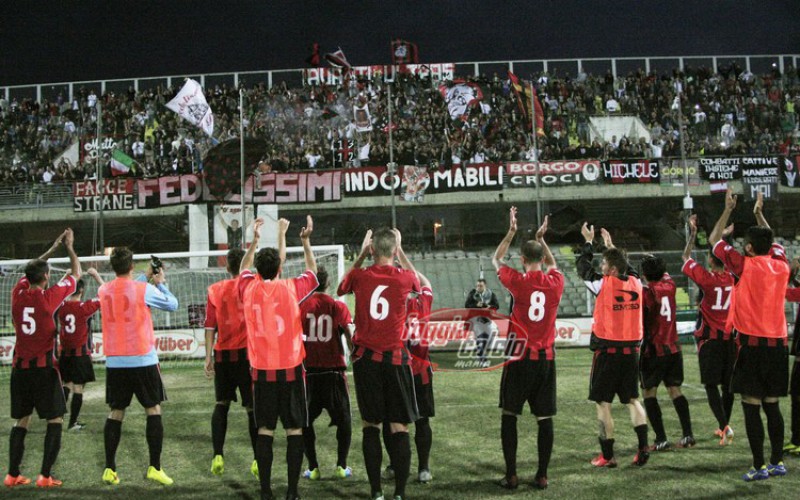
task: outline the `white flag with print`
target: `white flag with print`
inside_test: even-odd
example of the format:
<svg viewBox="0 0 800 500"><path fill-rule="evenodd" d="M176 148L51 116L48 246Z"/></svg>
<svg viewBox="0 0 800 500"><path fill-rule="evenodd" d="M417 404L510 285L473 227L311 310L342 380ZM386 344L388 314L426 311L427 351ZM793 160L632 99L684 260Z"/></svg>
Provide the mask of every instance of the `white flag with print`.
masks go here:
<svg viewBox="0 0 800 500"><path fill-rule="evenodd" d="M206 100L201 87L197 81L188 78L185 84L175 97L166 106L187 121L200 128L210 137L213 137L214 125L214 119L212 111Z"/></svg>

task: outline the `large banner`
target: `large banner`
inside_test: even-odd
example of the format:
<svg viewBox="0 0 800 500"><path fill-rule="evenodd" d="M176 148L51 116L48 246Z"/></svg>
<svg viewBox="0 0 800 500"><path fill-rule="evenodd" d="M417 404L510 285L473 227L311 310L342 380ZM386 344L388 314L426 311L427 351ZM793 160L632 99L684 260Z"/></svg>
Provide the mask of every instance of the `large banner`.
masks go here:
<svg viewBox="0 0 800 500"><path fill-rule="evenodd" d="M349 71L350 78L371 80L380 79L393 80L397 74L407 74L417 76L421 78L431 78L435 81L454 80L455 63L439 63L437 64L406 64L391 66L374 65L370 66L352 66ZM330 67L332 68L310 68L303 71L304 83L308 85L341 85L344 81L344 73L341 68Z"/></svg>
<svg viewBox="0 0 800 500"><path fill-rule="evenodd" d="M413 189L427 194L472 191L494 191L501 190L503 186L503 168L497 164L475 164L471 165L455 165L449 169L427 169L427 180L423 176ZM386 167L365 167L342 170L345 196L373 196L390 194L394 183L395 194L401 195L402 176L405 172L405 168L393 176L389 174ZM415 175L420 176L419 171Z"/></svg>
<svg viewBox="0 0 800 500"><path fill-rule="evenodd" d="M779 157L749 157L743 158L742 173L742 178L745 200L755 200L758 193L762 193L765 199L777 200L778 194L777 187L780 175L779 170Z"/></svg>
<svg viewBox="0 0 800 500"><path fill-rule="evenodd" d="M660 165L659 160L653 159L611 159L602 162L602 170L604 182L608 184L630 184L653 183L658 184L660 181Z"/></svg>
<svg viewBox="0 0 800 500"><path fill-rule="evenodd" d="M593 184L598 182L601 176L601 165L599 160L566 160L562 161L543 161L538 163L539 169L539 175L537 176L536 162L510 162L506 164L507 186L512 187L535 187L538 180L542 186L561 186Z"/></svg>
<svg viewBox="0 0 800 500"><path fill-rule="evenodd" d="M266 204L316 203L341 200L341 171L331 170L327 171L287 173L271 173L250 176L245 185L245 203ZM179 176L173 176L149 179L140 179L136 180L138 208L152 208L191 203L225 202L236 203L242 201L239 194L230 194L224 200L220 200L211 195L201 176L191 174Z"/></svg>
<svg viewBox="0 0 800 500"><path fill-rule="evenodd" d="M134 180L129 178L114 178L110 179L104 179L101 185L95 180L80 181L73 183L73 208L75 212L99 211L102 197L104 211L133 210L136 206L134 195ZM104 196L100 196L100 186L102 186Z"/></svg>
<svg viewBox="0 0 800 500"><path fill-rule="evenodd" d="M685 175L688 175L688 186L697 186L701 185L700 167L697 159L686 159L686 171L685 173L683 163L680 159L664 160L662 158L659 172L661 185L683 186L686 179Z"/></svg>

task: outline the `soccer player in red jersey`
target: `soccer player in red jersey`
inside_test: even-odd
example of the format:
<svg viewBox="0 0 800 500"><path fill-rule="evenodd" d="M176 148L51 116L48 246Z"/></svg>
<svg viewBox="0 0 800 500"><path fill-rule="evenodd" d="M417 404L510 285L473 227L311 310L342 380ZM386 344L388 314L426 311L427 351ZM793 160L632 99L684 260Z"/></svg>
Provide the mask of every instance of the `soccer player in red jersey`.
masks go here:
<svg viewBox="0 0 800 500"><path fill-rule="evenodd" d="M730 216L736 205L736 196L729 190L726 196L725 207L710 236L714 255L723 261L726 268L739 277L734 289L727 323L735 329L739 347L731 381L732 392L741 394L746 431L753 458L753 467L741 477L746 481L762 480L787 474L783 459L784 420L779 407L779 398L787 395L789 374L788 365L787 327L784 309L786 291L790 275L790 267L783 247L773 242L773 234L762 213L763 199L759 193L754 211L758 225L747 229L743 255L722 239ZM770 463L765 462L763 447L764 430L760 412L762 408L767 418L767 432L771 446Z"/></svg>
<svg viewBox="0 0 800 500"><path fill-rule="evenodd" d="M279 418L287 434L287 449L286 454L288 487L286 498L292 500L298 498L298 486L303 457L303 442L302 431L308 422L305 376L303 361L305 354L299 304L318 287L316 263L310 242L314 221L308 215L306 226L299 232L303 247L306 270L294 279L279 279L285 257L285 243L289 220L279 219L278 248L264 248L256 252L264 219L255 219L253 227L253 240L241 262L238 286L244 308L248 339L248 357L252 368L254 413L257 427L256 451L262 500L272 500L271 479L274 432ZM257 275L248 269L254 264L257 270Z"/></svg>
<svg viewBox="0 0 800 500"><path fill-rule="evenodd" d="M254 457L250 472L258 478L258 465L255 459L256 429L252 398L252 383L250 373L250 365L247 355L247 334L242 303L238 291L238 271L245 252L239 248L232 248L227 255L227 270L231 278L220 281L209 286L205 322L206 348L206 360L204 370L207 377L214 377L215 396L216 402L211 422L213 454L211 472L217 476L224 473L224 446L227 430L229 409L231 401L237 401L237 389L247 414L249 431Z"/></svg>
<svg viewBox="0 0 800 500"><path fill-rule="evenodd" d="M372 498L382 499L381 478L382 449L380 427L382 422L389 422L391 434L388 452L395 471L395 498L404 498L410 465L410 448L408 424L418 419L418 409L414 396L414 386L408 351L405 346L408 293L420 291L419 280L402 250L400 232L382 227L373 234L368 230L359 255L337 290L339 296L354 292L356 306L353 371L359 408L363 422L363 450ZM373 256L374 264L364 269L359 268L369 253ZM402 270L394 266L395 255L404 263Z"/></svg>
<svg viewBox="0 0 800 500"><path fill-rule="evenodd" d="M61 352L59 360L59 367L64 385L65 402L69 399L70 392L72 392L68 430L76 431L86 427L78 419L82 406L84 387L86 383L96 381L91 358L91 343L89 323L92 315L100 309L100 302L98 298L86 301L81 301L85 288L84 280L78 280L75 293L68 298L58 310L57 315L60 328L60 338ZM100 287L104 282L95 268L91 268L86 271L96 282Z"/></svg>
<svg viewBox="0 0 800 500"><path fill-rule="evenodd" d="M516 466L518 436L517 431L517 416L522 413L526 401L538 422L538 466L533 485L540 490L548 487L547 473L553 447L554 435L552 418L556 413L556 372L554 347L556 316L564 288L564 276L557 268L556 262L544 239L548 226L548 215L535 235L535 240L523 242L521 249L521 262L524 272L518 271L502 262L517 231L517 209L511 206L508 232L495 251L493 261L500 281L513 297L513 304L509 336L510 356L504 367L500 391L500 405L502 409L501 434L506 473L500 484L507 489L516 489L518 485Z"/></svg>
<svg viewBox="0 0 800 500"><path fill-rule="evenodd" d="M640 376L646 412L656 435L652 450L663 451L669 448L657 394L658 387L662 382L666 387L680 420L683 436L676 445L681 448L693 447L696 443L693 435L688 401L679 388L683 382L683 360L677 333L676 306L676 285L666 270L666 264L662 258L652 255L646 255L641 262L642 277L646 280L643 288L644 320L644 336L640 361Z"/></svg>
<svg viewBox="0 0 800 500"><path fill-rule="evenodd" d="M684 265L681 271L699 286L702 296L699 306L700 321L694 334L697 341L701 382L705 388L709 405L718 423L718 428L715 432L721 446L732 443L735 431L729 426L734 397L728 388L736 356L736 345L726 324L734 281L733 275L725 270L722 261L710 253L708 260L708 271L691 257L697 230L697 216L692 214L689 219L690 235L683 254Z"/></svg>
<svg viewBox="0 0 800 500"><path fill-rule="evenodd" d="M74 236L71 229L67 229L46 253L38 259L31 260L25 267L25 274L13 289L11 298L12 318L15 329L16 338L10 384L11 402L11 417L16 421L10 432L9 451L9 468L3 484L8 488L30 484L31 480L21 475L20 468L24 451L24 441L34 408L40 418L47 420L42 465L35 486L45 488L61 486L62 482L52 477L51 470L60 450L63 420L66 407L60 376L54 354L57 329L53 318L56 311L67 297L74 293L77 281L80 277L80 264L73 248ZM63 241L69 257L71 272L55 285L49 286L50 270L47 259Z"/></svg>
<svg viewBox="0 0 800 500"><path fill-rule="evenodd" d="M303 476L311 480L317 480L321 478L316 452L316 436L313 423L320 416L323 409L327 411L331 419L331 425L336 426L337 450L337 462L336 477L343 479L352 476L352 470L347 464L352 434L350 401L346 373L347 362L343 340L350 346L354 327L350 313L345 304L334 299L325 292L330 284L327 270L320 266L317 271L319 285L314 293L301 304L301 317L306 355L304 364L307 372L307 387L309 416L308 426L303 429L305 452L309 465Z"/></svg>
<svg viewBox="0 0 800 500"><path fill-rule="evenodd" d="M790 352L795 358L792 369L790 385L791 411L790 427L791 435L791 439L783 448L784 453L790 453L794 455L800 454L800 312L799 310L795 320L791 349ZM792 288L787 288L786 299L791 302L800 302L800 281L798 281L798 272L800 269L800 259L794 258L791 265L793 278L792 283Z"/></svg>

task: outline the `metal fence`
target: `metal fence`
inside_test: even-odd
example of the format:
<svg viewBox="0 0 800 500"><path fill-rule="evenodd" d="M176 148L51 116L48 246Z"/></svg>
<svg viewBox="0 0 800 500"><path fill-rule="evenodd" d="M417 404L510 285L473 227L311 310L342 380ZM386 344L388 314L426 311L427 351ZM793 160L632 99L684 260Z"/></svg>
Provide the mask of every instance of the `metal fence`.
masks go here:
<svg viewBox="0 0 800 500"><path fill-rule="evenodd" d="M468 62L454 62L456 75L491 75L495 73L504 76L507 70L526 77L543 72L576 75L581 67L587 73L602 75L609 71L615 76L637 70L667 72L677 68L705 66L717 71L720 65L734 61L742 68L757 74L769 72L775 66L783 73L788 66L796 67L800 54L779 54L775 55L726 55L604 58L546 59ZM124 92L132 87L135 91L162 86L169 86L188 77L198 80L204 88L224 84L238 86L241 80L249 85L263 83L270 87L284 83L291 86L302 86L304 69L287 69L225 73L189 74L136 78L46 83L10 86L0 86L0 91L6 100L19 99L56 100L59 94L72 100L76 90L85 87L106 92Z"/></svg>

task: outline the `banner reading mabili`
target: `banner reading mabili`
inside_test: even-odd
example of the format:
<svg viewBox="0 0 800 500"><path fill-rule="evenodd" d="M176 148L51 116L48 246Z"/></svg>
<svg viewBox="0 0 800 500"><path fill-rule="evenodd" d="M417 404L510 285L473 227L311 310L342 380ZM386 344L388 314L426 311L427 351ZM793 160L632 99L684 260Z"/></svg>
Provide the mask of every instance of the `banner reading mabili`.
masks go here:
<svg viewBox="0 0 800 500"><path fill-rule="evenodd" d="M206 100L201 87L197 81L191 79L187 79L183 87L178 93L166 106L187 121L203 130L209 137L213 137L214 125L214 119L212 111Z"/></svg>

